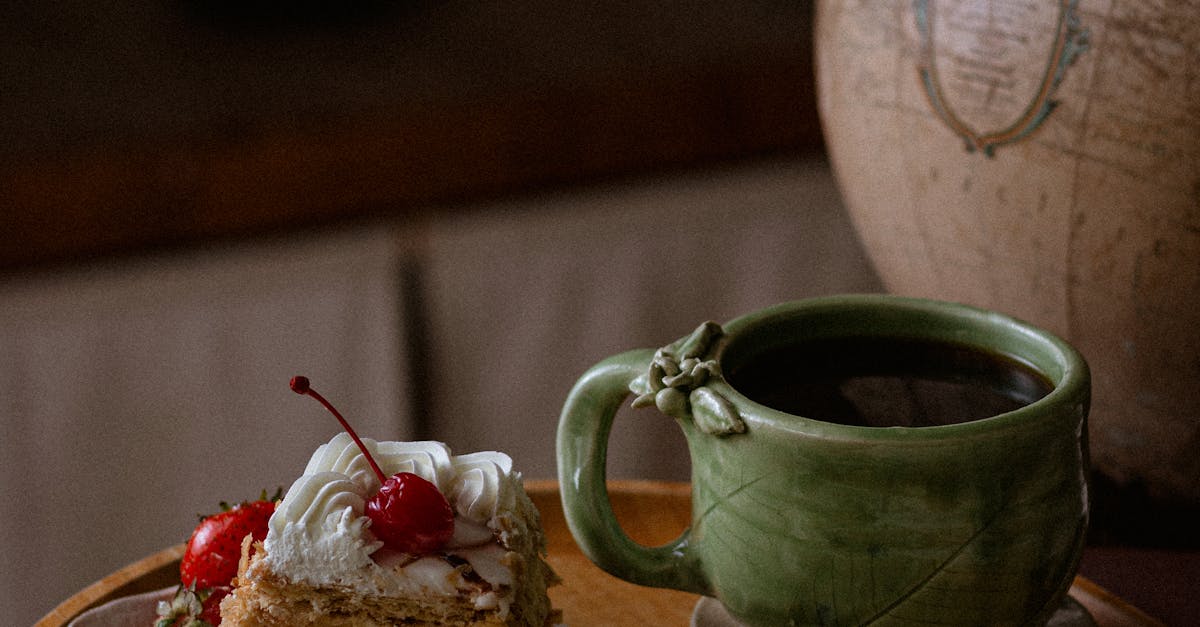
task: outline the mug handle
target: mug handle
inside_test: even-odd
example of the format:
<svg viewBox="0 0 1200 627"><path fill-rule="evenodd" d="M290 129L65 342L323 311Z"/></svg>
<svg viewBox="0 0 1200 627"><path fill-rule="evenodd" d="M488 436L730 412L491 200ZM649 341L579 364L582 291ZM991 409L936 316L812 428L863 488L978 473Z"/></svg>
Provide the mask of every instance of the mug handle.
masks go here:
<svg viewBox="0 0 1200 627"><path fill-rule="evenodd" d="M558 471L564 516L571 532L585 555L600 568L621 579L642 585L674 589L711 596L710 587L702 573L690 541L690 527L673 541L659 547L646 547L632 540L622 529L613 512L606 485L606 467L608 440L615 415L621 404L631 394L629 386L634 379L647 372L654 354L652 349L640 349L616 355L601 361L584 373L568 395L559 422L557 437Z"/></svg>

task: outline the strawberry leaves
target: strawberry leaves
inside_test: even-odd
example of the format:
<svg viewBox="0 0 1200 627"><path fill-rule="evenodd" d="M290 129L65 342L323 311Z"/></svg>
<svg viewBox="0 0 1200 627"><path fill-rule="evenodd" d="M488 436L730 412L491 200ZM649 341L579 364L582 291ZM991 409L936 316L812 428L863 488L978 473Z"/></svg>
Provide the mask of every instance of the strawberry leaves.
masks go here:
<svg viewBox="0 0 1200 627"><path fill-rule="evenodd" d="M219 605L221 601L230 591L229 586L197 589L195 585L186 586L180 583L171 601L159 601L156 609L157 619L153 627L217 627L221 622Z"/></svg>

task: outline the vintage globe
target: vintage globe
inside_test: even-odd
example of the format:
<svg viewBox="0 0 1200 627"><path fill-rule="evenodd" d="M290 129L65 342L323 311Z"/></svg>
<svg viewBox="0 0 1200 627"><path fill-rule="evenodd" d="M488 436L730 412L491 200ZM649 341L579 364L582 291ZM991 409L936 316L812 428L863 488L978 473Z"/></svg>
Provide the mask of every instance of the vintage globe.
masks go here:
<svg viewBox="0 0 1200 627"><path fill-rule="evenodd" d="M897 0L862 2L821 0L816 13L816 50L819 105L831 161L857 232L889 292L961 301L1019 316L1062 335L1079 348L1093 367L1094 393L1090 431L1093 466L1119 482L1144 482L1157 497L1200 503L1200 313L1200 18L1192 2L1123 0Z"/></svg>

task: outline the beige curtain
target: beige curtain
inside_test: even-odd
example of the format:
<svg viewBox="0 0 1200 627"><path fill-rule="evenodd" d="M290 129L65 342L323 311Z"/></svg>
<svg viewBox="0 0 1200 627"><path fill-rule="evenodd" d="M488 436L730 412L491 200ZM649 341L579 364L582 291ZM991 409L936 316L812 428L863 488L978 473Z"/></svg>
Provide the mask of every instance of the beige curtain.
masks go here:
<svg viewBox="0 0 1200 627"><path fill-rule="evenodd" d="M137 558L186 539L199 513L213 512L219 501L254 497L261 490L290 485L314 447L339 429L318 405L287 390L289 376L305 372L366 432L403 435L409 421L395 383L404 377L397 333L401 312L395 288L397 250L387 231L358 231L291 241L183 253L13 281L0 288L0 397L0 547L0 614L4 624L30 624L72 592Z"/></svg>
<svg viewBox="0 0 1200 627"><path fill-rule="evenodd" d="M843 211L831 174L823 161L786 161L550 195L481 208L433 225L427 259L424 310L430 319L433 432L456 448L500 447L516 456L527 477L555 476L554 433L561 405L575 379L597 360L626 349L661 346L687 334L705 320L723 321L781 301L820 294L881 290ZM687 479L689 466L683 440L673 422L651 410L623 411L617 415L610 451L609 477Z"/></svg>

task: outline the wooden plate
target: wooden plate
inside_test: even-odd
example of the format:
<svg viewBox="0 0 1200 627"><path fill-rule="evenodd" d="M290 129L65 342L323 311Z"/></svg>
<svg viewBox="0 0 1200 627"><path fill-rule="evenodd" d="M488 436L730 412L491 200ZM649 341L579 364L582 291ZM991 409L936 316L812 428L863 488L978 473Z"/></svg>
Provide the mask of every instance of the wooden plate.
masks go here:
<svg viewBox="0 0 1200 627"><path fill-rule="evenodd" d="M641 587L619 580L598 569L580 552L564 522L556 481L529 481L525 487L541 512L547 536L549 561L564 582L553 588L550 594L555 607L563 610L565 622L572 627L627 625L688 625L698 597L689 593ZM619 520L632 538L646 545L659 545L674 539L687 525L690 518L690 488L688 484L641 481L610 481L610 497ZM117 598L167 587L178 583L178 562L184 546L178 545L153 554L105 577L65 601L40 620L35 627L63 627L82 612ZM1070 594L1089 611L1100 627L1159 625L1155 621L1085 578L1077 577Z"/></svg>

